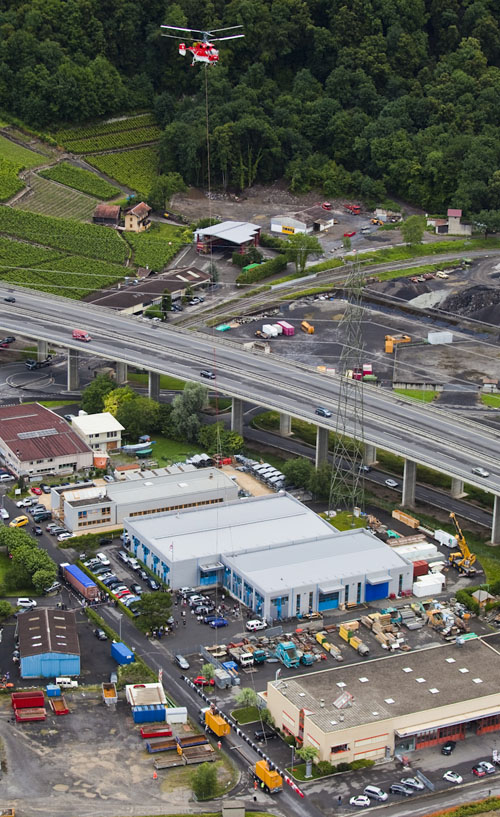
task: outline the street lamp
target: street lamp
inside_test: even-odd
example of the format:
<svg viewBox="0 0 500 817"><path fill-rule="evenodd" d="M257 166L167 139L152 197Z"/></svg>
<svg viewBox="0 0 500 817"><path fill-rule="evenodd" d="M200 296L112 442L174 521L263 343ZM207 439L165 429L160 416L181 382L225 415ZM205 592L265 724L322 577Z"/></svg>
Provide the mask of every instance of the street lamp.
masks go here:
<svg viewBox="0 0 500 817"><path fill-rule="evenodd" d="M122 637L122 624L123 614L119 614L119 637L121 643Z"/></svg>

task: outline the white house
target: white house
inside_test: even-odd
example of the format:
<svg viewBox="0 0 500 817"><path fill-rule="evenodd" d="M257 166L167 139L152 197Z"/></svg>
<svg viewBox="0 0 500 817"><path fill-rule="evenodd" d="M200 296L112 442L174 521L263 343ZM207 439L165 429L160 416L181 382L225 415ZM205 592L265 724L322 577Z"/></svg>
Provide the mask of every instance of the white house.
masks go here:
<svg viewBox="0 0 500 817"><path fill-rule="evenodd" d="M88 445L93 450L113 450L121 447L121 434L124 428L108 411L91 415L83 413L72 418L72 428Z"/></svg>

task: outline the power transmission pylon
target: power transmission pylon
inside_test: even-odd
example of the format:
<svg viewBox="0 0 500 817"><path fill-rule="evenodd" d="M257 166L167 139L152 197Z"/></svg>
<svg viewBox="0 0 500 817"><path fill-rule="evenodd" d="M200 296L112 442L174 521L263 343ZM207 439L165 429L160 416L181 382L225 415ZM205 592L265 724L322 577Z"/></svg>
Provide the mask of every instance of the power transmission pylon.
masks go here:
<svg viewBox="0 0 500 817"><path fill-rule="evenodd" d="M362 468L364 452L363 403L363 383L362 379L363 351L362 324L363 315L362 296L364 280L359 261L355 260L351 264L344 288L347 305L338 327L338 336L342 347L338 364L339 386L329 503L329 510L346 510L352 513L355 507L364 508L364 473Z"/></svg>

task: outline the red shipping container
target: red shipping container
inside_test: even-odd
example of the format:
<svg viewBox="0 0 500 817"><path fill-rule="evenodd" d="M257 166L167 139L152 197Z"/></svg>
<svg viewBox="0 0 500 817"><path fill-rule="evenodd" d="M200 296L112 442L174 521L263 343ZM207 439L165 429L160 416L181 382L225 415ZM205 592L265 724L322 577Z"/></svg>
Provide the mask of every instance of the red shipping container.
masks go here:
<svg viewBox="0 0 500 817"><path fill-rule="evenodd" d="M413 562L413 578L415 579L421 576L427 575L429 571L429 567L427 561L423 560L420 560Z"/></svg>
<svg viewBox="0 0 500 817"><path fill-rule="evenodd" d="M11 694L11 701L13 709L31 708L44 707L45 701L43 691L39 690L34 690L32 691L25 691L15 692Z"/></svg>

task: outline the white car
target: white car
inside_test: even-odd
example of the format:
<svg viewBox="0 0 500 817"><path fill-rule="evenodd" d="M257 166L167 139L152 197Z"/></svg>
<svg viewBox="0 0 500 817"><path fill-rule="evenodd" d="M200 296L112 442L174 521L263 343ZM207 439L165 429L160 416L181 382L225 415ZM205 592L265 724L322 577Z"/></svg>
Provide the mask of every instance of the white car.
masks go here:
<svg viewBox="0 0 500 817"><path fill-rule="evenodd" d="M401 783L411 788L418 790L423 790L425 787L421 780L417 778L413 777L408 777L410 778L405 778L401 779Z"/></svg>
<svg viewBox="0 0 500 817"><path fill-rule="evenodd" d="M246 630L250 632L254 632L260 630L266 629L267 625L266 621L256 620L249 620L246 625Z"/></svg>
<svg viewBox="0 0 500 817"><path fill-rule="evenodd" d="M17 599L17 606L23 608L29 609L37 606L37 602L34 600L27 597L22 597Z"/></svg>
<svg viewBox="0 0 500 817"><path fill-rule="evenodd" d="M58 541L61 542L68 540L68 539L73 537L73 534L72 534L68 532L65 532L58 535L57 538Z"/></svg>
<svg viewBox="0 0 500 817"><path fill-rule="evenodd" d="M0 517L5 520L10 518L9 515L8 511L4 508L0 508Z"/></svg>
<svg viewBox="0 0 500 817"><path fill-rule="evenodd" d="M390 478L385 480L385 485L391 488L397 488L399 483L395 480Z"/></svg>
<svg viewBox="0 0 500 817"><path fill-rule="evenodd" d="M351 806L364 807L369 807L371 803L369 797L362 795L358 795L350 798L349 802Z"/></svg>
<svg viewBox="0 0 500 817"><path fill-rule="evenodd" d="M26 498L16 502L17 507L20 508L27 507L31 506L32 502L31 498L28 497Z"/></svg>
<svg viewBox="0 0 500 817"><path fill-rule="evenodd" d="M495 766L491 763L487 761L482 761L477 764L479 768L480 768L485 772L488 774L492 774L496 772L496 770Z"/></svg>
<svg viewBox="0 0 500 817"><path fill-rule="evenodd" d="M482 467L478 466L479 467L475 467L472 469L472 473L479 476L483 478L486 478L490 475L488 471Z"/></svg>
<svg viewBox="0 0 500 817"><path fill-rule="evenodd" d="M100 561L103 566L108 566L110 565L110 561L104 553L100 552L96 553L96 558Z"/></svg>
<svg viewBox="0 0 500 817"><path fill-rule="evenodd" d="M451 770L447 770L443 775L443 779L451 783L459 784L463 782L463 779L461 775Z"/></svg>

